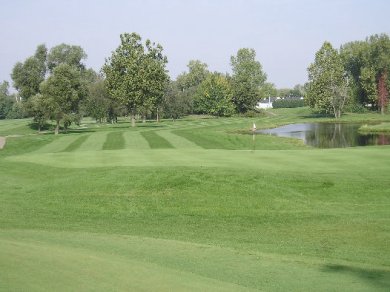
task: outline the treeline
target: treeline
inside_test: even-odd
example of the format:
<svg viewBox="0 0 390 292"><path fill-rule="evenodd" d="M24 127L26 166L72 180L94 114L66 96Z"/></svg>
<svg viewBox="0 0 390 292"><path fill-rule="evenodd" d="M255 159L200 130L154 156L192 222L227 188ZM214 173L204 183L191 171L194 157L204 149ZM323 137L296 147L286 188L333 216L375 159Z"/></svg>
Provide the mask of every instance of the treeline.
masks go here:
<svg viewBox="0 0 390 292"><path fill-rule="evenodd" d="M389 36L385 34L369 36L365 41L358 41L350 42L341 46L339 50L335 49L329 42L325 42L316 54L314 63L308 67L309 81L305 86L305 100L308 105L316 111L320 112L333 114L336 118L340 117L343 111L347 108L354 111L362 111L367 110L380 111L383 115L387 110L389 99L390 77L388 73L390 72L390 41Z"/></svg>
<svg viewBox="0 0 390 292"><path fill-rule="evenodd" d="M188 71L182 73L174 80L170 80L166 67L168 61L161 46L146 39L145 43L137 33L120 35L120 45L106 61L99 74L84 65L87 55L81 47L67 44L62 44L49 49L44 45L39 45L34 55L15 65L11 75L17 94L9 94L9 85L6 81L1 84L0 101L0 118L16 118L31 117L39 130L50 120L54 120L56 124L55 132L59 133L60 125L66 130L72 122L78 124L83 116L91 116L99 122L116 122L118 116L130 116L134 126L136 119L157 118L163 117L175 119L190 114L205 114L217 116L227 116L255 111L255 106L259 99L279 94L283 96L302 95L300 86L290 89L277 90L273 84L265 82L267 77L260 62L256 60L256 53L253 49L241 48L230 60L233 74L208 71L208 65L198 60L191 60L188 65Z"/></svg>
<svg viewBox="0 0 390 292"><path fill-rule="evenodd" d="M99 73L87 68L84 63L88 56L80 46L61 44L50 49L40 44L32 56L14 66L11 76L17 94L9 94L9 84L5 81L0 84L0 119L32 117L39 130L50 120L54 120L56 124L55 132L59 133L60 125L66 130L71 123L79 124L83 116L90 116L101 122L116 122L118 116L130 116L134 127L136 119L156 118L158 120L162 117L175 119L190 114L205 114L217 116L230 116L236 114L245 114L255 111L255 105L260 99L270 97L305 97L305 103L318 112L331 113L338 118L346 107L353 110L379 110L383 113L387 110L388 99L390 56L390 41L387 35L374 35L363 41L358 41L345 44L337 51L329 42L325 42L315 57L315 62L308 67L309 81L305 86L297 85L292 89L278 89L271 83L266 82L267 76L253 49L243 48L230 58L232 74L208 71L208 65L198 60L191 60L188 65L188 71L182 73L174 80L170 80L166 67L168 60L164 54L162 46L147 39L144 43L139 35L125 33L120 36L120 45L106 61ZM302 102L286 102L276 105L280 107L300 106Z"/></svg>
<svg viewBox="0 0 390 292"><path fill-rule="evenodd" d="M14 66L11 75L17 94L9 95L9 85L6 81L1 84L0 109L0 118L20 118L28 116L32 117L39 130L50 120L54 120L56 124L55 132L59 133L60 125L66 130L71 123L79 123L82 117L88 115L100 122L104 121L115 122L118 116L126 115L130 116L134 127L136 118L145 120L148 116L159 119L162 115L167 118L177 118L191 113L224 116L252 111L261 94L260 89L266 81L266 77L253 49L240 49L235 56L231 56L232 75L209 71L206 64L199 61L189 61L188 72L181 73L175 81L170 80L166 69L167 59L163 52L162 46L147 39L144 43L138 33L120 35L121 42L119 46L106 61L100 74L86 68L84 62L87 56L82 47L64 44L53 47L49 51L44 44L37 47L35 54Z"/></svg>

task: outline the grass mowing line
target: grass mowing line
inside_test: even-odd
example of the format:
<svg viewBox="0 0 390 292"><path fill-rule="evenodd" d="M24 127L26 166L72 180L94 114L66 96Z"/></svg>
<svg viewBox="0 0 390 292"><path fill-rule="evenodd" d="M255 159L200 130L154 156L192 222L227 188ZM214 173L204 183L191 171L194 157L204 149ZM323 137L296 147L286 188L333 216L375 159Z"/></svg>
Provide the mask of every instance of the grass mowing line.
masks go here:
<svg viewBox="0 0 390 292"><path fill-rule="evenodd" d="M346 149L314 150L310 151L302 150L283 150L277 151L259 150L253 151L249 150L241 151L222 150L216 149L211 150L195 149L170 149L140 150L135 151L128 149L103 151L99 152L91 151L69 153L65 152L55 153L35 153L5 157L7 161L22 162L28 162L56 167L73 168L87 168L117 166L190 166L198 167L200 166L238 168L280 170L281 165L291 171L301 172L310 169L314 172L321 172L326 168L329 172L344 168L347 174L350 168L356 167L371 170L374 161L390 161L390 154L389 147L381 146L374 150L359 148L344 150ZM376 162L375 167L378 172L387 167Z"/></svg>
<svg viewBox="0 0 390 292"><path fill-rule="evenodd" d="M390 270L382 267L359 265L344 261L323 260L302 256L298 257L254 252L238 252L232 249L209 245L195 244L190 242L156 239L146 237L69 232L60 232L0 230L0 270L4 270L0 275L0 279L5 288L23 288L29 290L48 288L58 290L74 288L101 289L118 289L167 290L247 291L253 289L287 291L306 291L313 290L330 291L340 289L354 291L385 290L390 282ZM39 267L35 266L36 261L40 263Z"/></svg>
<svg viewBox="0 0 390 292"><path fill-rule="evenodd" d="M113 131L115 132L109 132L107 136L106 140L103 146L103 150L114 150L121 149L125 148L125 141L123 137L123 132L117 131Z"/></svg>
<svg viewBox="0 0 390 292"><path fill-rule="evenodd" d="M102 150L107 137L108 131L103 131L101 132L95 132L89 135L87 139L80 146L77 150L78 151L93 151Z"/></svg>
<svg viewBox="0 0 390 292"><path fill-rule="evenodd" d="M70 144L64 149L60 152L70 152L74 151L79 148L81 144L83 144L88 137L88 135L83 135L79 137L74 141Z"/></svg>
<svg viewBox="0 0 390 292"><path fill-rule="evenodd" d="M200 149L201 147L185 138L180 136L173 133L169 130L160 130L162 131L158 131L158 135L159 135L170 142L174 148L189 148Z"/></svg>
<svg viewBox="0 0 390 292"><path fill-rule="evenodd" d="M51 153L64 151L64 150L79 138L79 136L77 135L65 134L67 135L60 135L53 140L52 142L45 145L39 149L33 152L36 153Z"/></svg>
<svg viewBox="0 0 390 292"><path fill-rule="evenodd" d="M123 134L123 135L125 142L125 148L133 149L137 149L141 150L146 149L150 149L149 143L147 141L138 131L125 131Z"/></svg>
<svg viewBox="0 0 390 292"><path fill-rule="evenodd" d="M164 138L157 134L156 131L143 131L139 133L146 139L149 144L150 148L154 149L169 148L174 148L172 144Z"/></svg>

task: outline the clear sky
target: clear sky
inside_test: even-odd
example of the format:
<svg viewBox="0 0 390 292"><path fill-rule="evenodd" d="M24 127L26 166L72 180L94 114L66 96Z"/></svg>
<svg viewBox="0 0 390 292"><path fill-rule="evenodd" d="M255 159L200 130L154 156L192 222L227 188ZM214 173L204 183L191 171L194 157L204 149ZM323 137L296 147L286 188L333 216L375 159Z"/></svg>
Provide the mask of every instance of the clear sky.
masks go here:
<svg viewBox="0 0 390 292"><path fill-rule="evenodd" d="M231 72L230 56L235 54L240 47L254 48L257 53L257 60L261 62L270 82L274 83L278 88L289 87L306 82L308 65L313 62L315 53L321 46L324 41L330 41L336 48L349 41L364 40L367 36L377 33L386 33L390 35L390 0L271 0L267 1L259 0L135 0L131 1L117 0L0 0L0 81L5 80L11 81L10 74L16 62L23 61L33 54L38 44L44 43L50 48L61 43L79 45L89 54L85 65L99 71L105 60L119 44L119 34L126 32L138 32L144 40L148 38L162 45L169 61L168 68L172 79L185 70L189 60L198 59L208 64L210 71Z"/></svg>

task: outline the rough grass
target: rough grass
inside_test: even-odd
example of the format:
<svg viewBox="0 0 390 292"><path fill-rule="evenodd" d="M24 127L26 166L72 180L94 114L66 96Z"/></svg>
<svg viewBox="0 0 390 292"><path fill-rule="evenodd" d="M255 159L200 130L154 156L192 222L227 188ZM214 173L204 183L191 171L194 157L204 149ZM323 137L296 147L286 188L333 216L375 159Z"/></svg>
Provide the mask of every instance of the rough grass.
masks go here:
<svg viewBox="0 0 390 292"><path fill-rule="evenodd" d="M390 146L319 150L309 148L293 140L267 136L256 136L255 143L246 133L253 122L259 127L312 119L306 109L278 110L257 120L240 118L216 119L191 117L182 121L143 124L133 130L126 122L112 126L87 123L88 128L56 136L48 134L8 137L6 147L0 151L0 178L2 185L0 196L0 290L57 291L81 290L216 291L264 290L273 291L387 291L390 284L390 198L389 194ZM343 119L358 120L358 114Z"/></svg>

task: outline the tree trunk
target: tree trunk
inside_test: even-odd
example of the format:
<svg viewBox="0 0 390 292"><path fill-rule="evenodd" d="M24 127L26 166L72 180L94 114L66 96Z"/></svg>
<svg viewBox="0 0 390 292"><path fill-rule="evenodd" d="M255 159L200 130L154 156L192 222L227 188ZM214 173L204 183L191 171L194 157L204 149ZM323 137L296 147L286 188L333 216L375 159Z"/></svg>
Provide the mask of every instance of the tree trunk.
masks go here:
<svg viewBox="0 0 390 292"><path fill-rule="evenodd" d="M135 127L136 123L135 118L135 112L136 111L132 110L131 115L131 123L132 127Z"/></svg>
<svg viewBox="0 0 390 292"><path fill-rule="evenodd" d="M159 113L159 109L157 106L156 119L157 123L161 122L160 121Z"/></svg>
<svg viewBox="0 0 390 292"><path fill-rule="evenodd" d="M145 115L144 113L142 122L145 123L146 123L146 113Z"/></svg>
<svg viewBox="0 0 390 292"><path fill-rule="evenodd" d="M58 119L56 122L55 135L58 135L59 134L59 130L60 122Z"/></svg>

